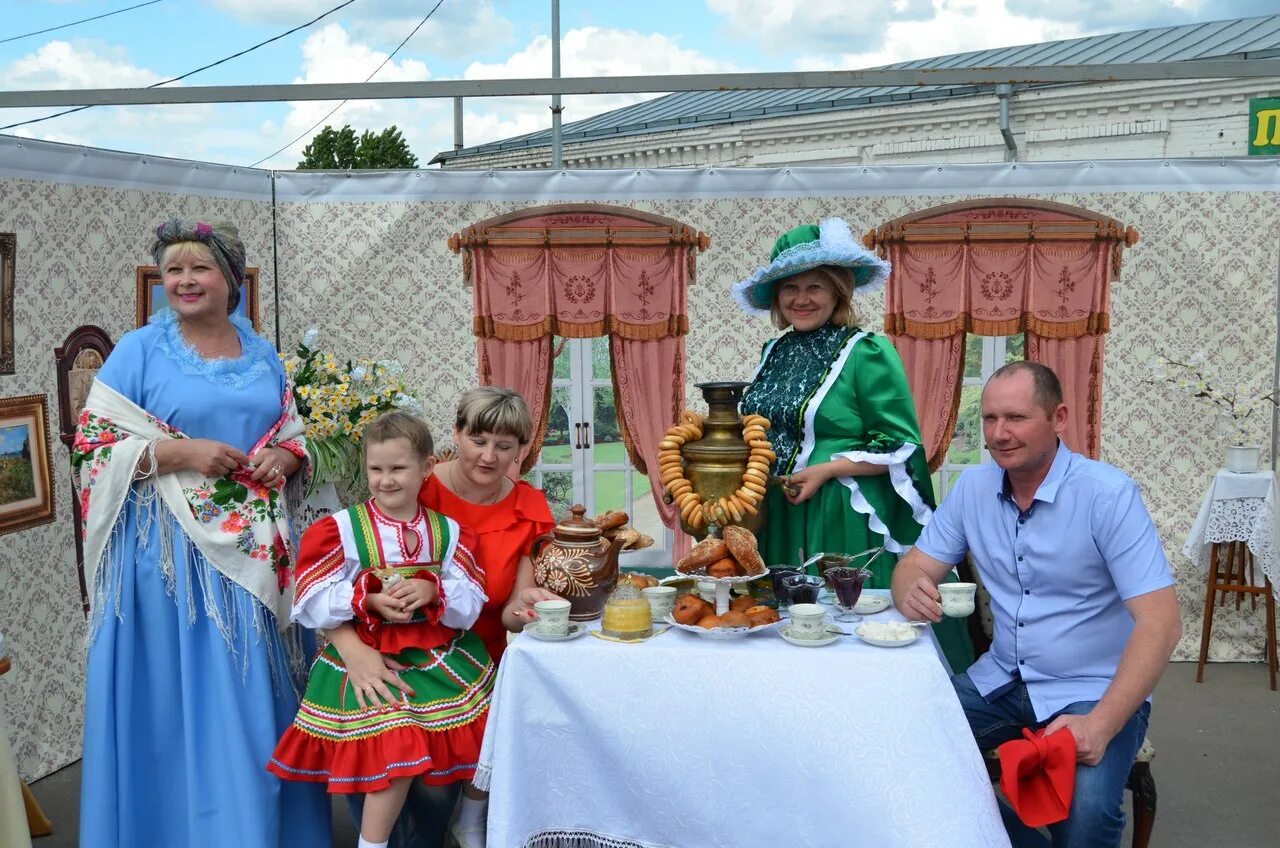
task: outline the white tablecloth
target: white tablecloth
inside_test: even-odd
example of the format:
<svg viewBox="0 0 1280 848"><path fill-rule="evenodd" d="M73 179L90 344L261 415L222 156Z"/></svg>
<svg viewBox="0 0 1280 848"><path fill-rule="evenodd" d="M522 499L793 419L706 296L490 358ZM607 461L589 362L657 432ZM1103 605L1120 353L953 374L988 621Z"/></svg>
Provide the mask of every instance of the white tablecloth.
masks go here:
<svg viewBox="0 0 1280 848"><path fill-rule="evenodd" d="M1243 540L1255 558L1254 581L1257 586L1265 586L1264 576L1270 578L1276 597L1280 597L1280 521L1277 511L1278 499L1276 477L1272 471L1241 474L1220 470L1210 485L1183 549L1183 554L1197 564L1201 571L1208 573L1212 543Z"/></svg>
<svg viewBox="0 0 1280 848"><path fill-rule="evenodd" d="M504 653L481 755L481 771L491 790L488 830L489 848L631 848L733 848L848 845L963 848L1008 845L987 773L930 634L905 648L876 648L850 636L823 648L795 648L770 631L731 641L714 641L674 629L642 644L616 644L589 635L553 644L522 635ZM871 620L901 619L893 609Z"/></svg>

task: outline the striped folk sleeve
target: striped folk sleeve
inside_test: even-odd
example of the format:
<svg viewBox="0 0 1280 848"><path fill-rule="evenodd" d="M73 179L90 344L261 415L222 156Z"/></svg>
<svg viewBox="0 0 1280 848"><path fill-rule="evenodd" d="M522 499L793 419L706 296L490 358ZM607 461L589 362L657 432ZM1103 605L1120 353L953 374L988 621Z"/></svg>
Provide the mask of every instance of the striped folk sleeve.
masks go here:
<svg viewBox="0 0 1280 848"><path fill-rule="evenodd" d="M447 603L439 622L448 627L467 629L472 627L488 599L485 591L484 574L475 558L476 536L472 531L449 519L450 543L442 558L441 577L441 592Z"/></svg>
<svg viewBox="0 0 1280 848"><path fill-rule="evenodd" d="M295 576L296 584L294 607L297 611L305 606L317 591L343 577L343 568L346 558L338 525L334 518L330 516L318 521L305 531L301 539Z"/></svg>
<svg viewBox="0 0 1280 848"><path fill-rule="evenodd" d="M474 554L477 548L478 536L468 528L459 525L457 535L457 542L454 548L451 561L466 578L483 594L485 590L485 575Z"/></svg>

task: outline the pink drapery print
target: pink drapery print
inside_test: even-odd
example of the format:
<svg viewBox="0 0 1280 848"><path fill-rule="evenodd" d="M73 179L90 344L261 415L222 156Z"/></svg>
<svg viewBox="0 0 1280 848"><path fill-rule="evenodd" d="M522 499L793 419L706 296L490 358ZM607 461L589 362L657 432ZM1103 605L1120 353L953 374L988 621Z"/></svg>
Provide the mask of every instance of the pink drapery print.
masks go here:
<svg viewBox="0 0 1280 848"><path fill-rule="evenodd" d="M931 468L935 469L945 455L955 430L961 389L965 349L965 335L961 333L942 339L917 339L910 336L897 336L892 338L903 362L921 428L922 443Z"/></svg>
<svg viewBox="0 0 1280 848"><path fill-rule="evenodd" d="M707 239L678 224L657 225L613 214L562 213L537 215L502 224L476 225L450 242L468 253L463 266L474 287L475 335L510 340L526 340L548 334L569 338L589 338L610 334L638 340L658 339L687 334L686 284L693 271L695 250L703 247Z"/></svg>
<svg viewBox="0 0 1280 848"><path fill-rule="evenodd" d="M941 464L954 432L963 364L963 340L966 333L996 336L1026 333L1028 358L1052 366L1062 380L1071 419L1065 439L1072 449L1096 458L1100 451L1103 335L1109 330L1109 284L1113 273L1119 273L1122 248L1137 243L1138 233L1110 218L1060 204L1016 199L999 199L952 204L897 219L867 234L866 243L891 260L894 269L887 288L885 328L894 340L908 372L931 468Z"/></svg>
<svg viewBox="0 0 1280 848"><path fill-rule="evenodd" d="M481 385L493 385L512 389L521 395L529 409L533 420L533 437L507 474L514 479L532 467L540 450L547 422L552 381L552 336L544 336L527 341L508 341L492 338L478 338L479 377Z"/></svg>
<svg viewBox="0 0 1280 848"><path fill-rule="evenodd" d="M677 550L687 550L688 542L679 531L678 514L660 499L663 491L657 474L656 451L661 434L676 421L684 402L684 335L688 333L686 288L696 269L695 254L709 245L708 237L672 220L626 209L580 205L525 210L477 224L449 239L452 250L464 252L464 273L473 286L475 310L473 330L479 339L482 382L512 386L524 396L534 414L537 437L520 465L524 471L535 465L550 404L551 342L554 336L574 338L610 337L616 408L626 450L637 471L648 474L657 511L665 524L676 530Z"/></svg>
<svg viewBox="0 0 1280 848"><path fill-rule="evenodd" d="M614 335L610 339L610 350L613 367L614 391L619 422L631 461L637 470L648 474L652 493L663 492L657 459L658 443L684 407L684 339L675 336L653 342L627 339ZM679 512L675 505L666 503L655 494L654 501L663 524L676 530L673 562L683 558L690 549L690 537L679 531Z"/></svg>

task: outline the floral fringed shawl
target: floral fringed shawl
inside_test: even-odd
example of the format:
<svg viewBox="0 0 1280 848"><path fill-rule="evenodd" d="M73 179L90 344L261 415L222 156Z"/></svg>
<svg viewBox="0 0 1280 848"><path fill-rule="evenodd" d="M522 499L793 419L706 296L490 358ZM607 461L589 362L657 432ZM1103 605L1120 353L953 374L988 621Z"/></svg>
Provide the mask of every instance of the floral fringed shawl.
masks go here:
<svg viewBox="0 0 1280 848"><path fill-rule="evenodd" d="M189 438L155 417L106 384L95 379L79 419L72 454L84 528L86 576L100 607L103 599L99 584L112 552L110 548L131 487L138 484L140 504L149 505L154 498L174 517L193 545L216 570L257 599L282 631L288 626L293 594L291 541L284 488L269 488L250 479L251 469L243 467L223 477L211 478L190 470L144 476L140 468L146 456L154 469L154 445L164 440ZM281 416L253 447L250 455L268 445L285 449L304 460L304 472L309 469L304 439L304 424L297 412L290 389L286 387L281 404ZM172 533L162 528L160 563L171 586L174 564ZM289 487L301 489L306 473L298 473Z"/></svg>

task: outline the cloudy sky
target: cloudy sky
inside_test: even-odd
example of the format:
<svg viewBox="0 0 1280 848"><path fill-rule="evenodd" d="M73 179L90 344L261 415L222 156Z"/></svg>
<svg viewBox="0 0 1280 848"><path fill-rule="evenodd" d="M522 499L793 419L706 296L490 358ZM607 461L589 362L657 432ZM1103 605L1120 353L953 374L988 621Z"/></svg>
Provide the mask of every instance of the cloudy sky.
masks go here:
<svg viewBox="0 0 1280 848"><path fill-rule="evenodd" d="M1274 13L1274 0L789 0L561 0L562 73L566 76L865 68L890 62L1101 33ZM134 6L145 0L0 0L0 90L146 86L187 73L294 28L339 5L344 0L166 0L77 26L25 37L27 33ZM96 108L0 132L70 143L240 165L293 168L318 122L338 103L298 103ZM375 76L379 81L550 76L550 0L444 0L421 28ZM184 85L363 82L429 13L439 0L355 0L329 16L276 42L186 79ZM423 164L453 142L451 101L349 101L324 122L363 130L398 125ZM475 144L545 128L551 122L545 99L472 99L466 103L465 142ZM633 102L642 96L566 97L566 123ZM61 110L0 110L0 127Z"/></svg>

